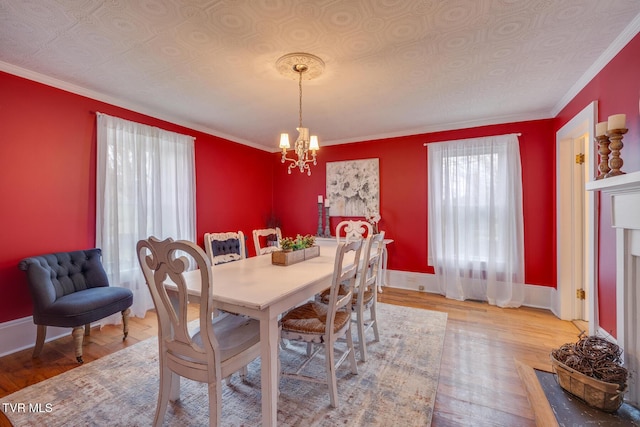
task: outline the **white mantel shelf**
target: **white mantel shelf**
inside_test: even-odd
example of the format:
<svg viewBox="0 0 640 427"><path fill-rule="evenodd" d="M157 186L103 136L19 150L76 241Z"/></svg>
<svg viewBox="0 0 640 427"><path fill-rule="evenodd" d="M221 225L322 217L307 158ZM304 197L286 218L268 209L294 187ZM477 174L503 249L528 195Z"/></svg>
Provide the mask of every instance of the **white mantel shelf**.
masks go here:
<svg viewBox="0 0 640 427"><path fill-rule="evenodd" d="M640 191L640 172L635 172L613 177L596 180L586 183L585 188L588 191L599 191L607 193L617 193L619 194L636 191Z"/></svg>

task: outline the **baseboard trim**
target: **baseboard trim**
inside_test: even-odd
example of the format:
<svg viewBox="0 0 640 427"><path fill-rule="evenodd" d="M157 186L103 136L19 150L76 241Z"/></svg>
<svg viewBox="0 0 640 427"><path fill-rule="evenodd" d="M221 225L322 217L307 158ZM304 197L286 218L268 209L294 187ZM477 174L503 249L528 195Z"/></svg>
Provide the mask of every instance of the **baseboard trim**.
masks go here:
<svg viewBox="0 0 640 427"><path fill-rule="evenodd" d="M385 279L385 283L394 288L405 289L438 294L440 293L434 274L402 271L394 270L388 270ZM552 309L555 288L550 287L525 284L525 296L523 305L529 307L551 310L557 318L557 314Z"/></svg>
<svg viewBox="0 0 640 427"><path fill-rule="evenodd" d="M35 347L37 327L33 322L33 317L29 316L22 318L13 320L6 322L0 323L0 357L26 349ZM54 340L71 333L71 328L47 327L47 335L46 342Z"/></svg>

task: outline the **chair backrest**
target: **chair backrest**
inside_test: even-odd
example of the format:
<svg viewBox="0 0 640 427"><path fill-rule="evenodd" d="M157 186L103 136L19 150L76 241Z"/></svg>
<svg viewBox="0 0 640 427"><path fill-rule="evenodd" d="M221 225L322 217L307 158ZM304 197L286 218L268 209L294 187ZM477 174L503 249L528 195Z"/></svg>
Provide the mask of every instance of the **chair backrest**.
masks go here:
<svg viewBox="0 0 640 427"><path fill-rule="evenodd" d="M280 243L282 239L281 231L279 227L273 228L261 229L253 230L253 239L256 252L258 256L270 253L276 251L280 250ZM262 245L261 241L265 241L267 244ZM274 245L269 245L268 242L274 242Z"/></svg>
<svg viewBox="0 0 640 427"><path fill-rule="evenodd" d="M208 257L200 247L189 241L168 239L161 241L152 236L148 239L139 241L137 245L138 259L152 297L157 313L159 329L159 343L162 358L166 352L176 365L186 360L201 364L209 362L213 367L216 360L220 360L219 344L213 332L212 321L212 276L211 263ZM201 343L194 342L188 328L188 301L185 274L195 274L200 277L202 289L200 304L200 331ZM190 264L187 255L193 259L198 269L187 272ZM174 292L167 289L166 282L175 284Z"/></svg>
<svg viewBox="0 0 640 427"><path fill-rule="evenodd" d="M333 327L336 314L341 309L350 312L355 285L362 252L364 245L363 239L347 243L339 243L337 248L329 296L327 302L328 306L326 324L325 335L328 337L334 334ZM353 253L353 260L345 261L345 256L350 253Z"/></svg>
<svg viewBox="0 0 640 427"><path fill-rule="evenodd" d="M246 258L245 235L241 230L236 232L208 233L204 234L204 241L205 251L209 257L212 265L216 265Z"/></svg>
<svg viewBox="0 0 640 427"><path fill-rule="evenodd" d="M383 243L385 233L383 231L378 234L374 234L367 237L364 242L363 259L360 268L357 285L359 302L362 302L365 291L370 290L377 291L376 285L378 284L381 271L382 253L384 248Z"/></svg>
<svg viewBox="0 0 640 427"><path fill-rule="evenodd" d="M28 283L34 306L34 321L42 310L49 306L59 298L66 295L83 290L96 287L105 287L109 286L108 278L101 261L101 248L48 254L26 258L20 261L18 267L27 273Z"/></svg>
<svg viewBox="0 0 640 427"><path fill-rule="evenodd" d="M362 239L373 234L373 228L370 222L358 220L348 220L339 222L336 228L336 239L338 243L343 242L349 242L355 240Z"/></svg>

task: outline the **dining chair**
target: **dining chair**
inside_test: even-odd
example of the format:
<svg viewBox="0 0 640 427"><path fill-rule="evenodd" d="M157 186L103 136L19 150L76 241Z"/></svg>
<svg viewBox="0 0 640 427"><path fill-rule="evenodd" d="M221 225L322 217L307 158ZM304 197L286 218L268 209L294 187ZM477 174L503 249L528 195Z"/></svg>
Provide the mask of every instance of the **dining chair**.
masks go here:
<svg viewBox="0 0 640 427"><path fill-rule="evenodd" d="M281 376L324 384L328 385L331 407L338 408L338 403L336 371L345 360L349 358L352 374L358 374L354 344L351 331L351 306L358 265L364 244L360 240L349 243L341 243L337 246L328 304L324 304L316 301L311 301L292 309L283 316L280 323L281 338L294 342L299 342L307 344L307 357L303 363L294 371L281 372ZM326 377L322 378L307 375L302 373L307 366L324 347ZM336 362L336 344L341 338L346 340L346 347ZM353 262L345 262L345 255L353 253ZM342 285L347 290L344 294L338 291ZM314 345L316 350L308 351Z"/></svg>
<svg viewBox="0 0 640 427"><path fill-rule="evenodd" d="M373 328L374 336L374 342L380 342L380 337L378 328L377 309L377 299L378 287L382 271L382 256L384 248L384 230L382 232L368 236L365 242L365 246L354 293L354 297L352 307L356 317L356 323L358 331L358 344L361 361L366 362L367 358L366 341L366 332ZM366 315L367 309L369 312L368 319Z"/></svg>
<svg viewBox="0 0 640 427"><path fill-rule="evenodd" d="M336 227L336 239L338 243L343 242L349 242L353 240L360 239L373 234L373 227L369 222L360 220L346 220L338 223Z"/></svg>
<svg viewBox="0 0 640 427"><path fill-rule="evenodd" d="M216 265L247 258L246 257L245 235L241 230L236 232L205 233L204 238L204 243L205 251L209 257L212 265Z"/></svg>
<svg viewBox="0 0 640 427"><path fill-rule="evenodd" d="M258 256L268 254L280 250L280 243L282 239L281 231L279 227L274 228L260 229L253 230L253 239L257 257ZM263 246L261 243L263 241L268 242L276 242L272 245L267 244Z"/></svg>
<svg viewBox="0 0 640 427"><path fill-rule="evenodd" d="M358 331L358 346L361 361L366 362L366 332L373 328L374 334L374 342L379 342L379 333L377 321L377 298L378 286L382 271L382 255L384 248L384 231L367 236L363 241L363 254L358 269L351 307L355 317L354 321ZM324 303L328 303L331 290L326 290L319 294L316 300ZM346 294L346 289L342 285L339 289L340 294ZM368 309L369 315L365 315Z"/></svg>
<svg viewBox="0 0 640 427"><path fill-rule="evenodd" d="M212 289L214 285L210 260L201 248L192 242L167 239L163 241L152 237L137 242L138 259L157 311L158 329L160 384L154 426L162 425L169 400L176 401L180 394L180 376L208 384L209 426L221 426L222 381L236 371L241 370L260 355L258 321L247 317L223 313L213 318L213 298ZM190 331L187 315L188 302L185 273L189 267L189 257L199 269L187 273L200 275L202 290L197 327ZM177 289L177 298L167 291L167 282Z"/></svg>
<svg viewBox="0 0 640 427"><path fill-rule="evenodd" d="M336 227L336 239L339 244L342 241L350 241L354 239L360 239L373 234L373 226L368 221L356 220L347 220L339 223ZM378 283L378 292L382 294L383 275L386 270L386 266L387 252L386 245L383 245L382 249L383 253L382 258L382 270L379 274Z"/></svg>

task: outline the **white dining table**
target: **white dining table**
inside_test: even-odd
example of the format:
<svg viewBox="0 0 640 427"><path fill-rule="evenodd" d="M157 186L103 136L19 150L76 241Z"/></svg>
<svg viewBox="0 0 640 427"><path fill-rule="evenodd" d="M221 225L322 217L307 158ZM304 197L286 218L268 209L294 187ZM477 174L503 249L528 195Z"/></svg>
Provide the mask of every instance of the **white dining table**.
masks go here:
<svg viewBox="0 0 640 427"><path fill-rule="evenodd" d="M281 314L307 300L330 286L335 262L336 246L320 246L320 256L287 266L272 265L270 255L257 256L212 267L213 275L213 298L215 308L226 311L246 315L259 320L260 326L262 416L262 426L277 426L278 376L278 362L280 341L278 319ZM190 301L197 302L201 293L200 274L196 270L185 273Z"/></svg>

